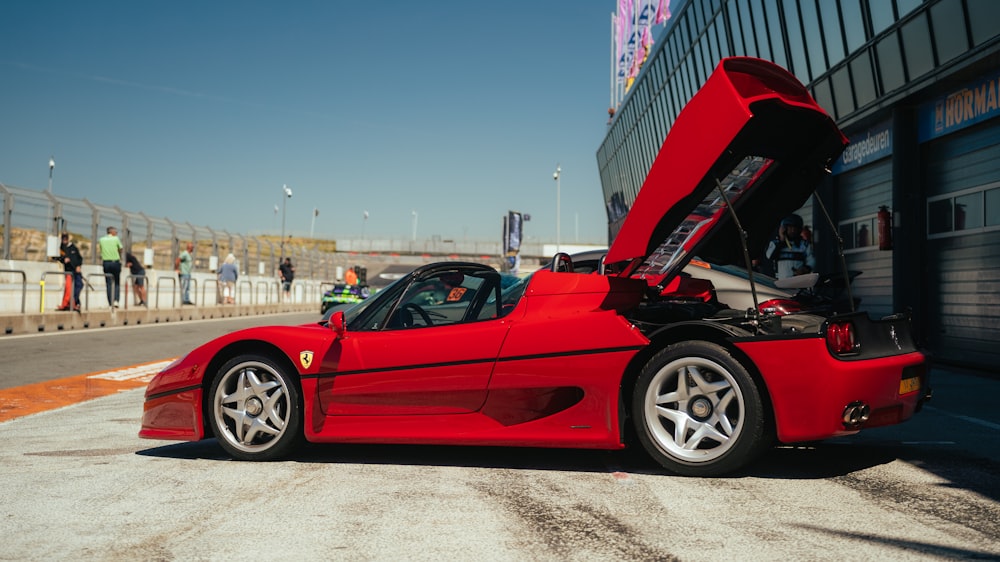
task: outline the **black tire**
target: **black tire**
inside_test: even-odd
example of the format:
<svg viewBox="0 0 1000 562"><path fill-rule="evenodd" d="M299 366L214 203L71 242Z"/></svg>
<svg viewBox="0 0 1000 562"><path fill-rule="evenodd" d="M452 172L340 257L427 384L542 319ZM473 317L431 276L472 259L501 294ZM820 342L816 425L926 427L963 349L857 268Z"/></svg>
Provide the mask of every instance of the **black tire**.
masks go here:
<svg viewBox="0 0 1000 562"><path fill-rule="evenodd" d="M657 353L644 367L637 381L632 401L632 415L638 438L651 457L667 469L680 475L710 477L732 472L750 463L766 448L765 408L757 385L744 366L723 347L710 342L690 341L669 346Z"/></svg>
<svg viewBox="0 0 1000 562"><path fill-rule="evenodd" d="M236 460L267 461L282 458L291 452L302 439L302 417L300 393L296 380L272 359L256 355L243 355L230 360L216 373L208 397L208 417L214 433L222 447Z"/></svg>

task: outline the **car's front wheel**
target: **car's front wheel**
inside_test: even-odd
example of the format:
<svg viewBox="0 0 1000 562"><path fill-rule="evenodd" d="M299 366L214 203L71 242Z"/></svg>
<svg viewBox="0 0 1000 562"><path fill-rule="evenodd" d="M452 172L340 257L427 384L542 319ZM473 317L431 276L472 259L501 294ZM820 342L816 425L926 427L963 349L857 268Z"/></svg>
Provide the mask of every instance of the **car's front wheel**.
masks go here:
<svg viewBox="0 0 1000 562"><path fill-rule="evenodd" d="M272 460L286 456L301 439L301 411L298 388L293 379L273 360L262 356L244 355L230 360L217 373L210 390L211 404L210 417L213 431L222 447L235 459L263 461Z"/></svg>
<svg viewBox="0 0 1000 562"><path fill-rule="evenodd" d="M724 348L714 343L697 341L671 345L657 353L644 367L638 379L632 402L632 413L639 440L650 455L664 467L678 474L692 476L716 476L736 470L753 460L766 445L764 408L759 389L745 367Z"/></svg>

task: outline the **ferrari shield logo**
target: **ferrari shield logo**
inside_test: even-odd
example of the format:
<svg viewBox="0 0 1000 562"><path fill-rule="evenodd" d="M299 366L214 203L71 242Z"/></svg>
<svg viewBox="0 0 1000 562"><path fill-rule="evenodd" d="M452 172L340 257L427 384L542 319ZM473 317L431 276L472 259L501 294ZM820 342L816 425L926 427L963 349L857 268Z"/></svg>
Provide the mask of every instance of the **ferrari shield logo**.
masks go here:
<svg viewBox="0 0 1000 562"><path fill-rule="evenodd" d="M299 356L301 365L304 369L308 369L311 365L313 358L314 353L311 351L301 351Z"/></svg>

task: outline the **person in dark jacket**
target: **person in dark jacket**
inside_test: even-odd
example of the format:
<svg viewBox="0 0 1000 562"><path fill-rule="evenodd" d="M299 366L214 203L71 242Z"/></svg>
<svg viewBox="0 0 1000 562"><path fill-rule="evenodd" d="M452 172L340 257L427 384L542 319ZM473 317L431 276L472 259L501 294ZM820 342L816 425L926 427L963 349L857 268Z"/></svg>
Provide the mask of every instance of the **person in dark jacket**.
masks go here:
<svg viewBox="0 0 1000 562"><path fill-rule="evenodd" d="M80 312L80 302L79 298L83 287L82 267L83 259L78 249L70 239L68 233L63 233L61 237L60 256L66 277L64 296L61 305L57 310L64 311L74 310Z"/></svg>
<svg viewBox="0 0 1000 562"><path fill-rule="evenodd" d="M291 286L294 279L295 269L291 262L290 258L286 257L283 263L279 267L285 301L289 303L291 296Z"/></svg>
<svg viewBox="0 0 1000 562"><path fill-rule="evenodd" d="M126 252L126 264L129 269L133 282L133 291L137 307L146 305L146 298L147 292L145 280L146 280L145 270L141 262L130 252Z"/></svg>

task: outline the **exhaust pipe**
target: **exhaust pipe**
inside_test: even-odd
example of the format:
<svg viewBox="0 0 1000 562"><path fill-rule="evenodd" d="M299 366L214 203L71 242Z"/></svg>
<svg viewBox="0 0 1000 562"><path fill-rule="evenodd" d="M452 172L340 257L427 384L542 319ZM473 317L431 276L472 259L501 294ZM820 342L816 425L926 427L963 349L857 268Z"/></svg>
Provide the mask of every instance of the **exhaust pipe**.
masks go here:
<svg viewBox="0 0 1000 562"><path fill-rule="evenodd" d="M862 401L855 401L847 405L844 409L842 416L843 425L847 429L857 429L867 422L870 416L870 406Z"/></svg>

